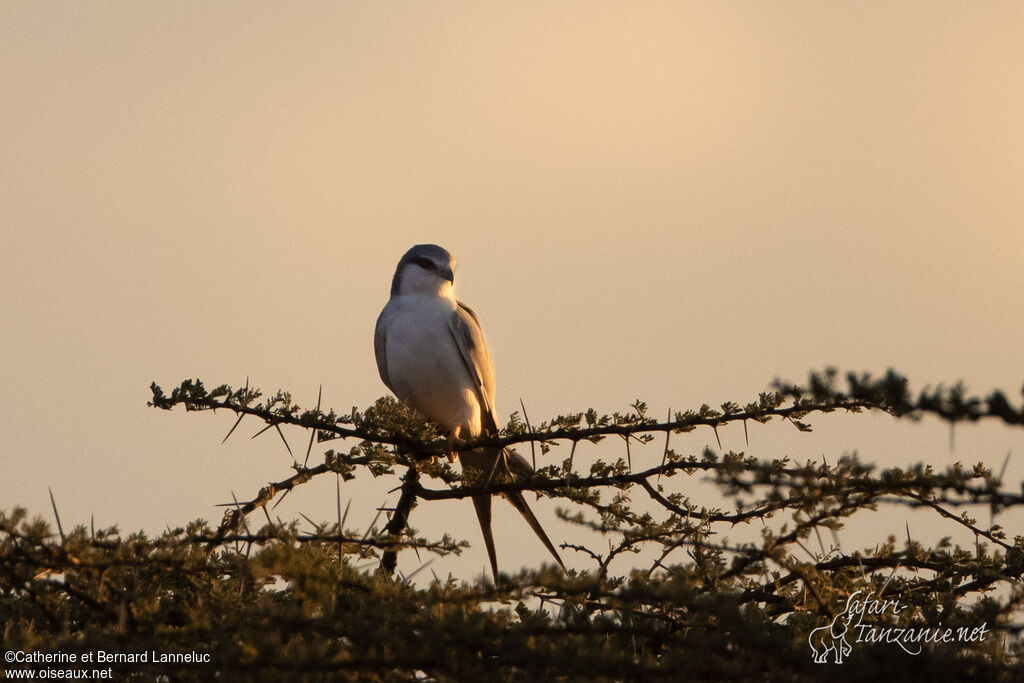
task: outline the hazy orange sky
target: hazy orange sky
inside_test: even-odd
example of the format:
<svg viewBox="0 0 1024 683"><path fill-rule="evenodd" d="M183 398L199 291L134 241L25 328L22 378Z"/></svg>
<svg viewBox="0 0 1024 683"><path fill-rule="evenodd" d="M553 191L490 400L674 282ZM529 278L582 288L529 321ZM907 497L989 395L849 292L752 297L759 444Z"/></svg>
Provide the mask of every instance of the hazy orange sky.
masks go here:
<svg viewBox="0 0 1024 683"><path fill-rule="evenodd" d="M344 412L385 394L372 356L372 330L400 254L415 242L439 242L458 257L457 294L479 312L496 362L499 412L505 418L524 400L533 420L590 407L612 412L641 397L655 414L753 398L776 376L799 380L827 364L879 373L892 366L910 376L914 388L961 379L979 393L998 387L1019 398L1024 375L1024 69L1024 5L1014 2L526 3L0 2L0 303L3 471L0 509L21 505L50 518L47 487L52 487L64 522L156 531L200 517L219 520L219 503L251 497L264 482L288 476L290 460L273 434L249 441L258 424L221 447L231 416L147 409L150 380L171 387L186 377L292 391L301 405L313 405L322 383L325 406ZM1024 479L1023 431L987 425L960 428L950 453L948 430L934 421L902 425L886 417L835 417L807 436L781 425L723 434L723 446L765 457L830 458L852 451L880 465L985 461L997 469L1011 450L1010 481ZM471 504L418 507L412 523L428 536L448 530L481 546ZM540 563L545 552L503 503L497 513L499 560ZM343 488L350 526L365 528L394 481L357 481ZM277 514L332 519L335 481L324 479L292 495ZM437 567L469 575L485 567L482 548ZM555 542L575 538L542 501L536 505ZM673 441L678 450L698 453L715 435L700 431ZM893 529L903 532L903 510L889 509Z"/></svg>

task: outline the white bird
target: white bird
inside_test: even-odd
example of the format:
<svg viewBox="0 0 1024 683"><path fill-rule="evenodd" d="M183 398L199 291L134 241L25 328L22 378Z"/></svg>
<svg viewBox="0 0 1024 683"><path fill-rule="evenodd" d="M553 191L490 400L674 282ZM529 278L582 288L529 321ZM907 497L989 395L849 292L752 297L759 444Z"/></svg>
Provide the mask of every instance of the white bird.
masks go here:
<svg viewBox="0 0 1024 683"><path fill-rule="evenodd" d="M400 259L392 283L390 298L377 320L374 343L377 365L382 380L395 395L425 417L441 425L448 435L449 451L476 437L498 435L498 429L494 405L495 389L494 370L477 315L468 307L456 300L453 290L455 260L447 250L432 244L412 246ZM531 476L534 470L525 459L513 451L496 447L483 447L459 452L465 480L471 485L482 485L497 477L520 480ZM491 521L491 494L472 496L495 580L498 575ZM520 492L509 492L502 494L523 516L545 546L563 568L562 560Z"/></svg>

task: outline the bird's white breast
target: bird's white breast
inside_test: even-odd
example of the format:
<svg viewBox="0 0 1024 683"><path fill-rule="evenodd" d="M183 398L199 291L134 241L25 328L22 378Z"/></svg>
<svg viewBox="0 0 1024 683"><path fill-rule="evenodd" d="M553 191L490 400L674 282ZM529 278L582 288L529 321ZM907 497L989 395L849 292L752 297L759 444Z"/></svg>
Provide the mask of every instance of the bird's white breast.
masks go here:
<svg viewBox="0 0 1024 683"><path fill-rule="evenodd" d="M426 417L437 422L447 429L462 428L464 438L480 435L481 431L481 403L473 380L449 328L449 320L458 306L453 298L420 294L403 294L392 297L382 314L386 323L386 350L387 374L396 395Z"/></svg>

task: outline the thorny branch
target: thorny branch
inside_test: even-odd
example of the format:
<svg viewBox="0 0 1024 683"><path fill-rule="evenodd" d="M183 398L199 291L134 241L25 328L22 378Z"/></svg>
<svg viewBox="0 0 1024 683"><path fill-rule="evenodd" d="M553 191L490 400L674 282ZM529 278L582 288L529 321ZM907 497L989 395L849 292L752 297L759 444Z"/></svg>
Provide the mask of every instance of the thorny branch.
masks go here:
<svg viewBox="0 0 1024 683"><path fill-rule="evenodd" d="M398 502L386 527L387 532L393 536L399 536L406 527L409 515L416 499L416 494L419 488L417 468L411 462L403 478L402 492ZM393 572L397 565L397 550L392 546L387 549L382 557L381 566L389 574Z"/></svg>
<svg viewBox="0 0 1024 683"><path fill-rule="evenodd" d="M646 416L646 405L638 401L630 413L598 416L592 411L556 418L529 432L520 431L493 438L482 438L467 443L465 449L486 445L506 447L522 443L548 443L560 440L579 441L597 441L613 434L626 437L659 433L686 433L702 426L717 428L733 422L767 422L774 418L786 419L801 430L811 430L802 420L810 414L843 410L856 413L867 409L884 411L895 416L916 419L928 413L952 423L990 418L1012 425L1024 425L1024 406L1014 408L1002 392L994 391L986 398L967 396L961 384L921 391L916 398L909 395L908 380L892 371L876 381L868 375L846 374L848 387L844 392L836 388L837 372L829 368L823 373L812 373L806 387L776 380L773 391L759 394L758 400L742 406L728 401L716 411L705 404L695 411L677 412L674 420L659 422ZM288 392L280 392L258 405L250 405L262 394L249 388L234 390L224 384L208 393L200 380L186 380L168 396L155 382L151 386L153 397L150 406L167 409L183 404L187 410L230 410L241 416L259 417L269 425L289 424L319 431L322 438L356 438L418 452L420 458L444 454L446 447L441 438L427 445L408 433L386 430L388 425L376 422L370 411L340 416L317 409L301 412Z"/></svg>
<svg viewBox="0 0 1024 683"><path fill-rule="evenodd" d="M302 412L285 391L257 404L260 393L253 389L233 390L225 384L207 393L200 381L185 381L168 395L154 383L152 406L168 409L181 404L189 410L227 409L239 415L228 436L245 416L256 417L269 426L293 425L312 430L318 441L355 437L362 443L347 454L328 451L324 463L310 467L294 463L295 474L265 487L252 499L228 510L209 547L237 533L247 515L316 476L334 471L349 479L358 467L369 467L375 475L392 472L394 464L406 466L400 497L386 528L391 541L383 557L383 567L391 572L403 542L399 539L415 502L465 498L481 492L497 493L527 491L565 499L598 512L603 522L593 527L604 532L648 523L626 509L624 492L619 503L601 504L599 491L606 488L625 492L638 485L649 499L669 514L675 533L693 534L694 525L679 526L686 519L704 528L721 523L733 525L767 517L788 509L804 515L791 530L757 549L736 554L724 578L736 577L778 555L778 551L823 525L831 526L860 509L882 503L929 507L1009 552L1015 549L993 530L984 530L953 515L939 505L987 504L994 511L1024 504L1024 496L1002 490L998 479L982 468L967 472L958 465L941 474L925 468L904 472L893 469L874 476L872 469L849 458L837 464L796 466L785 460L766 463L732 452L720 457L707 448L701 456L681 457L666 445L661 465L632 472L629 440L649 441L653 433L685 433L702 426L716 428L736 421L761 423L780 418L807 432L812 428L803 420L817 412L878 410L913 420L930 413L952 423L992 418L1010 425L1024 424L1024 408L1012 406L1002 393L994 392L984 399L967 396L961 385L922 391L913 398L906 379L891 371L877 381L866 375L846 374L846 389L838 390L838 372L812 373L805 387L776 380L773 391L759 394L757 401L742 406L729 402L714 410L705 405L660 423L646 416L646 405L638 401L628 413L599 416L593 411L555 418L532 429L523 427L516 416L502 436L470 442L466 448L484 445L540 444L544 455L559 441L571 441L572 451L562 470L554 466L543 467L529 480L490 484L484 489L461 486L455 475L429 463L424 473L447 482L451 488L435 489L421 485L416 465L443 451L444 443L431 428L392 400L381 399L373 408L343 416L317 409ZM758 500L729 512L696 505L676 494L666 494L660 478L698 471L710 473L726 493L768 491ZM627 446L627 463L592 465L590 477L571 472L578 442L597 442L610 435L622 435ZM658 536L635 535L623 546L631 549ZM663 554L679 546L677 537ZM610 557L601 561L602 574Z"/></svg>

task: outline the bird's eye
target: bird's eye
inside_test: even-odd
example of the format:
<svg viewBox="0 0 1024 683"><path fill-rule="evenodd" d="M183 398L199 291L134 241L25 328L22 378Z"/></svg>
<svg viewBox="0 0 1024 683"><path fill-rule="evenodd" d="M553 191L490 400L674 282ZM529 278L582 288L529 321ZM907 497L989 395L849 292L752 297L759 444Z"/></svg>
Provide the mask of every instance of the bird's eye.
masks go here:
<svg viewBox="0 0 1024 683"><path fill-rule="evenodd" d="M424 257L421 257L414 260L414 263L427 270L435 270L436 268L435 264L431 260Z"/></svg>

